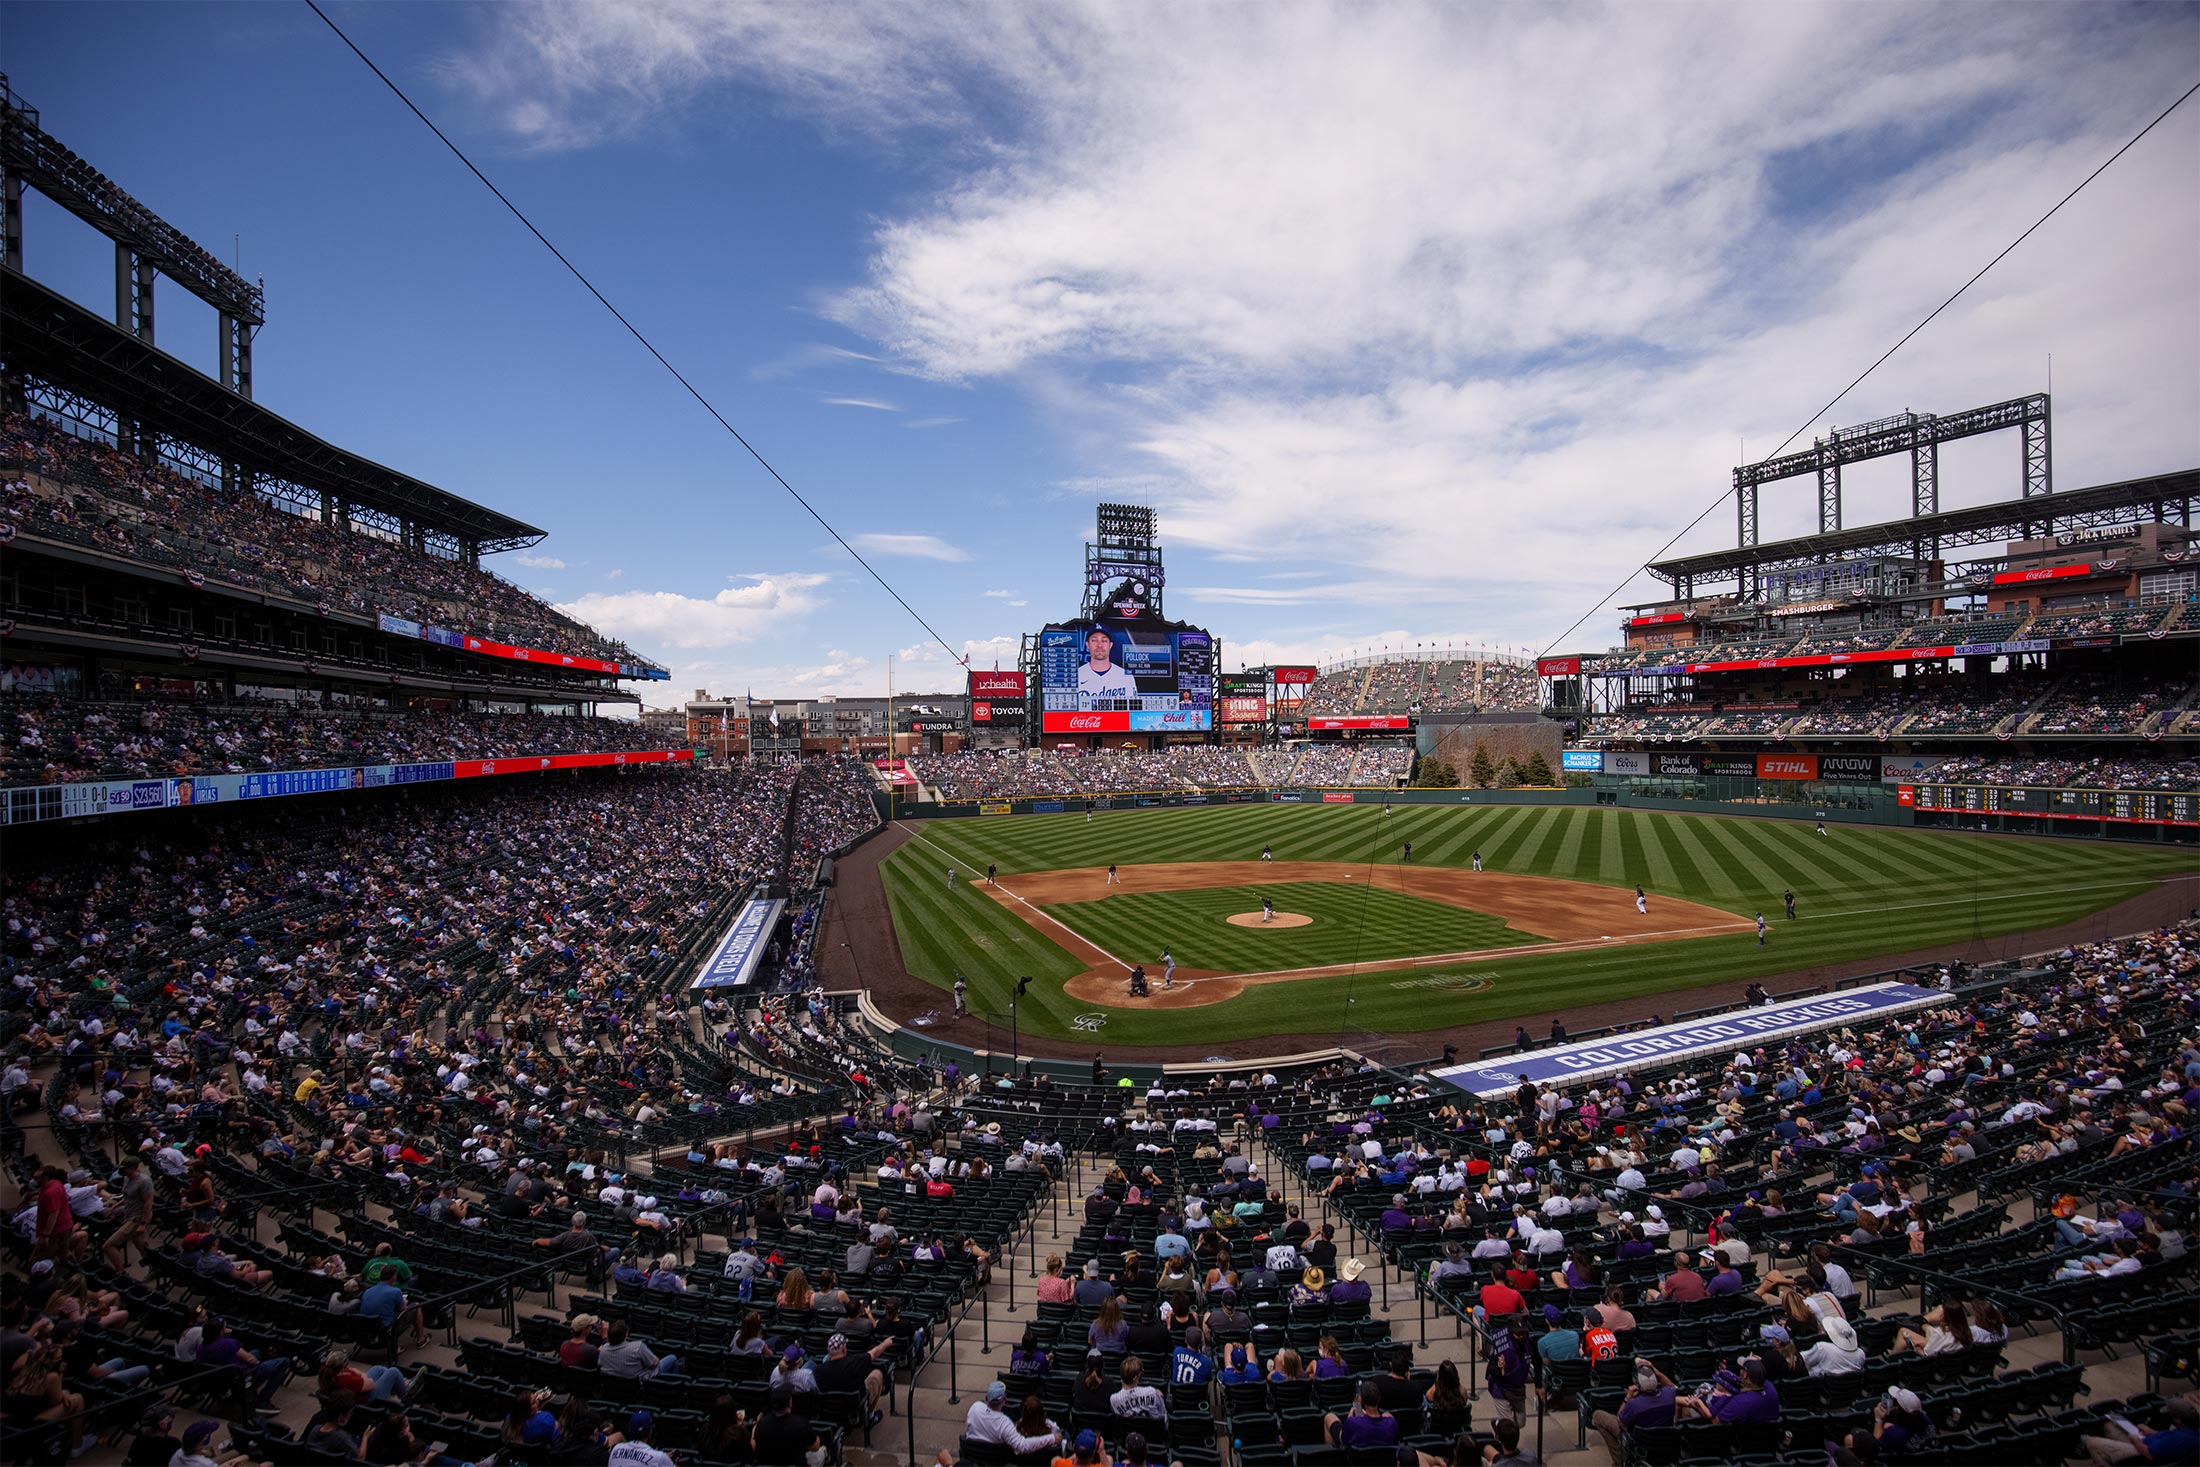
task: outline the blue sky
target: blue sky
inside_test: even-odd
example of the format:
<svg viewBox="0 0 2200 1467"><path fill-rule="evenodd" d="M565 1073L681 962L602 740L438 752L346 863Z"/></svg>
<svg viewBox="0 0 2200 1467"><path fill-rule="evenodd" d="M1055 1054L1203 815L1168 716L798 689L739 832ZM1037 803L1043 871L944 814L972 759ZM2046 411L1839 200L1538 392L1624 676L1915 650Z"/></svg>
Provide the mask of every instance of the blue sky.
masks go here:
<svg viewBox="0 0 2200 1467"><path fill-rule="evenodd" d="M1611 639L1610 585L1715 496L1744 445L1758 457L2193 80L2200 7L2002 7L1984 28L1976 10L1884 7L1619 8L718 5L335 5L340 21L792 480L976 666L1010 657L1017 632L1075 611L1079 550L1096 496L1155 502L1170 552L1170 612L1212 627L1231 666L1417 639L1539 647L1595 605L1573 647ZM547 528L531 563L496 566L672 666L670 693L880 691L893 653L900 687L949 684L950 664L300 6L12 4L0 62L57 136L199 239L268 281L256 395L324 436ZM2038 391L2055 354L2057 482L2069 486L2200 463L2199 104L2190 104L1832 415L1833 424ZM28 268L102 310L111 305L112 255L71 218L31 204ZM2017 445L1988 439L1947 455L1945 503L2014 494ZM212 316L173 286L160 295L161 344L210 368ZM1852 520L1898 512L1900 467L1852 478ZM1767 535L1803 529L1814 501L1805 480L1767 505ZM1720 509L1685 547L1725 544L1733 519Z"/></svg>

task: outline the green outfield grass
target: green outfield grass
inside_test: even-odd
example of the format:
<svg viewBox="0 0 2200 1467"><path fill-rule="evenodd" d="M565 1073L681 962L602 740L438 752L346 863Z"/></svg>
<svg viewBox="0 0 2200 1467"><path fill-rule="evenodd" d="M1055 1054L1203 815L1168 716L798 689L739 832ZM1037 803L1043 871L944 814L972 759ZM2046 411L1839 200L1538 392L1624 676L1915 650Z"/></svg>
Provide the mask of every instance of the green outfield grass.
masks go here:
<svg viewBox="0 0 2200 1467"><path fill-rule="evenodd" d="M1117 894L1098 901L1049 906L1047 912L1116 957L1157 970L1159 950L1167 945L1180 966L1244 973L1486 949L1541 942L1542 938L1510 928L1501 918L1359 883L1281 882L1242 887ZM1298 928L1230 926L1229 915L1257 911L1262 896L1273 897L1278 912L1308 915L1313 923Z"/></svg>
<svg viewBox="0 0 2200 1467"><path fill-rule="evenodd" d="M1053 940L1062 930L1032 909L1009 910L966 884L991 861L1003 874L1105 865L1255 859L1270 844L1277 859L1390 864L1410 839L1416 865L1466 865L1477 849L1490 869L1633 887L1750 916L1761 908L1773 924L1772 942L1761 950L1750 933L1578 952L1538 954L1533 947L1472 965L1490 986L1469 995L1399 985L1437 976L1429 969L1258 985L1224 1004L1176 1011L1106 1010L1105 1043L1207 1045L1276 1032L1333 1038L1345 1030L1412 1031L1644 996L1712 982L1740 982L1824 963L1975 942L1980 959L2013 953L2008 936L2061 924L2110 906L2192 866L2190 850L1851 826L1817 837L1810 823L1581 807L1410 807L1247 805L1183 808L911 822L917 837L887 860L882 872L908 970L944 987L963 972L977 1011L1005 1014L1010 984L1023 973L1038 979L1019 1013L1024 1031L1070 1037L1070 1019L1095 1007L1064 995L1060 982L1083 968ZM1790 924L1780 915L1783 887L1797 892L1801 920ZM1497 943L1444 944L1420 951L1465 950ZM964 877L951 891L943 879L950 864Z"/></svg>

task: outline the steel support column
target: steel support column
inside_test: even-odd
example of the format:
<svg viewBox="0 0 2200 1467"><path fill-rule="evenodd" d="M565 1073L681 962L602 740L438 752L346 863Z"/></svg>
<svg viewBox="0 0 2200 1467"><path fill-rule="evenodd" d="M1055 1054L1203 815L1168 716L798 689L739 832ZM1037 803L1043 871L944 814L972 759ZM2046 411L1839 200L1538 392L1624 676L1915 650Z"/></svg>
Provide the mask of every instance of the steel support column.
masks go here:
<svg viewBox="0 0 2200 1467"><path fill-rule="evenodd" d="M0 176L0 260L7 268L20 272L23 268L23 250L22 179L12 171Z"/></svg>
<svg viewBox="0 0 2200 1467"><path fill-rule="evenodd" d="M2046 496L2052 492L2051 460L2051 420L2044 409L2036 416L2028 416L2022 426L2024 488L2024 497Z"/></svg>
<svg viewBox="0 0 2200 1467"><path fill-rule="evenodd" d="M1738 548L1753 547L1759 543L1759 486L1743 467L1733 471L1737 512Z"/></svg>
<svg viewBox="0 0 2200 1467"><path fill-rule="evenodd" d="M1931 418L1924 418L1919 421L1916 441L1912 449L1912 518L1916 519L1939 512L1937 477L1938 463L1938 440L1931 436ZM1913 557L1922 563L1937 560L1939 551L1938 538L1920 535L1913 543Z"/></svg>
<svg viewBox="0 0 2200 1467"><path fill-rule="evenodd" d="M252 395L251 351L253 324L241 317L223 311L218 319L220 370L221 385L248 400Z"/></svg>
<svg viewBox="0 0 2200 1467"><path fill-rule="evenodd" d="M1841 529L1841 471L1838 435L1829 438L1820 445L1817 471L1819 507L1819 533L1829 533Z"/></svg>

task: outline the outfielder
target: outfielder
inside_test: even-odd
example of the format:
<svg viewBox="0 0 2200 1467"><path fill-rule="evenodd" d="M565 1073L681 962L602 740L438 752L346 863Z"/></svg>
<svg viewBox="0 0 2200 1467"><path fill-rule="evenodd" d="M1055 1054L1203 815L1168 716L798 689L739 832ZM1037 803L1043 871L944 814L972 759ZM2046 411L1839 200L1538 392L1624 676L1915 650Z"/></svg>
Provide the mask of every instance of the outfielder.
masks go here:
<svg viewBox="0 0 2200 1467"><path fill-rule="evenodd" d="M1767 924L1763 913L1760 909L1756 914L1755 920L1757 933L1757 944L1761 947L1766 945L1767 935Z"/></svg>
<svg viewBox="0 0 2200 1467"><path fill-rule="evenodd" d="M1484 869L1482 857L1480 852L1477 850L1472 853L1472 870L1476 872L1480 872Z"/></svg>
<svg viewBox="0 0 2200 1467"><path fill-rule="evenodd" d="M1272 847L1264 844L1263 850L1259 859L1264 862L1272 862L1273 858L1272 853Z"/></svg>

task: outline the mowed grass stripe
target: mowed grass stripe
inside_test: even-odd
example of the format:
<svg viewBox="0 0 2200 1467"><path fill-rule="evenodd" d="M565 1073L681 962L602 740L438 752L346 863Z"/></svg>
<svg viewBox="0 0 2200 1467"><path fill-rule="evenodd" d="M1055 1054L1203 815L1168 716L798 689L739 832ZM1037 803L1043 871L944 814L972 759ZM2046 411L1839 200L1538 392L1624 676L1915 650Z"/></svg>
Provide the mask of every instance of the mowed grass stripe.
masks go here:
<svg viewBox="0 0 2200 1467"><path fill-rule="evenodd" d="M1545 818L1531 822L1529 839L1522 845L1516 858L1517 869L1538 874L1551 874L1560 867L1552 860L1545 859L1544 853L1550 846L1558 824L1556 818ZM1552 817L1565 813L1561 811L1542 812Z"/></svg>
<svg viewBox="0 0 2200 1467"><path fill-rule="evenodd" d="M1557 869L1570 871L1581 869L1580 856L1588 834L1592 812L1576 809L1562 811L1562 835L1554 860Z"/></svg>
<svg viewBox="0 0 2200 1467"><path fill-rule="evenodd" d="M1528 807L1517 807L1508 811L1495 828L1491 839L1484 849L1486 865L1493 865L1502 869L1532 874L1519 859L1532 830L1537 812Z"/></svg>
<svg viewBox="0 0 2200 1467"><path fill-rule="evenodd" d="M1653 891L1669 891L1677 894L1681 888L1681 868L1665 850L1665 841L1661 836L1662 821L1629 814L1628 824L1637 841L1637 863L1632 871L1635 881L1621 880L1627 886L1646 886Z"/></svg>
<svg viewBox="0 0 2200 1467"><path fill-rule="evenodd" d="M1594 813L1599 823L1599 840L1598 859L1594 879L1609 884L1620 885L1625 871L1625 856L1622 837L1622 828L1625 818L1618 810L1599 807Z"/></svg>
<svg viewBox="0 0 2200 1467"><path fill-rule="evenodd" d="M1751 894L1761 892L1767 878L1761 861L1734 834L1731 821L1714 826L1700 828L1692 824L1679 826L1678 832L1698 861L1705 863L1707 883L1726 890L1746 905Z"/></svg>

